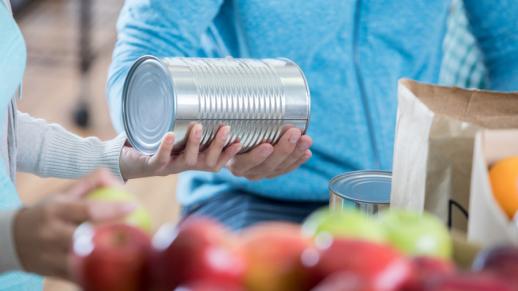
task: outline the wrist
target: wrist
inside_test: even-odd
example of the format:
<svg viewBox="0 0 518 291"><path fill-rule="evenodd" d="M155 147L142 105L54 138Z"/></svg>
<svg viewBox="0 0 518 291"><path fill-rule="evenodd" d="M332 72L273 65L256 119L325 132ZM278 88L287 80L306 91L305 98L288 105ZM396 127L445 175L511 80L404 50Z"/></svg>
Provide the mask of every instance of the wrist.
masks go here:
<svg viewBox="0 0 518 291"><path fill-rule="evenodd" d="M120 174L123 180L126 181L130 179L141 178L152 175L146 171L144 157L142 156L136 151L132 147L124 145L121 152L119 163L120 170Z"/></svg>

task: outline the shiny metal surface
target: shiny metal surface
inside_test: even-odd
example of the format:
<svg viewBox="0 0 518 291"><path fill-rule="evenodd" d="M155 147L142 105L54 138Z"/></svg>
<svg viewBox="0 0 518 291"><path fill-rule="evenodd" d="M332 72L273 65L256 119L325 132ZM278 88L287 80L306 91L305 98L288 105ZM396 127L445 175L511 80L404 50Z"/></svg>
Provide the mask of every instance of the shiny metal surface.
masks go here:
<svg viewBox="0 0 518 291"><path fill-rule="evenodd" d="M330 202L331 209L340 209L350 207L355 207L368 214L376 214L377 212L390 206L390 202L391 182L392 178L391 172L385 171L356 171L350 172L336 176L329 182Z"/></svg>
<svg viewBox="0 0 518 291"><path fill-rule="evenodd" d="M308 126L310 111L310 96L306 80L300 68L288 59L236 59L168 58L160 59L150 56L145 56L136 61L129 72L124 86L122 104L123 121L129 141L135 148L144 153L149 154L156 152L162 136L168 131L174 131L176 136L175 151L179 151L183 148L190 128L195 121L203 124L202 148L211 143L219 127L230 124L231 130L227 145L239 140L243 147L241 152L246 152L262 142L276 143L283 132L289 128L296 127L305 132Z"/></svg>

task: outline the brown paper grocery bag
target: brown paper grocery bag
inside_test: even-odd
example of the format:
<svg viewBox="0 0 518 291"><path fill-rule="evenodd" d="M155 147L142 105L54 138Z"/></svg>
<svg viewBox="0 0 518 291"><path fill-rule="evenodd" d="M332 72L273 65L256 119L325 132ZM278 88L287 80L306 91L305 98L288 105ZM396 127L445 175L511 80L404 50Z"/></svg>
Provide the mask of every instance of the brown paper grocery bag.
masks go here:
<svg viewBox="0 0 518 291"><path fill-rule="evenodd" d="M493 195L488 175L488 170L492 163L506 157L518 155L518 130L504 130L490 131L480 131L476 137L474 150L471 186L471 193L469 211L470 217L468 225L468 240L486 247L504 244L509 244L518 245L518 224L514 223L507 216L499 206Z"/></svg>
<svg viewBox="0 0 518 291"><path fill-rule="evenodd" d="M392 207L408 208L420 211L427 210L437 215L450 226L462 231L467 231L471 171L474 137L477 131L482 128L518 128L518 93L504 93L443 87L419 83L404 79L399 81L398 94L399 103L397 119L394 154L391 203Z"/></svg>

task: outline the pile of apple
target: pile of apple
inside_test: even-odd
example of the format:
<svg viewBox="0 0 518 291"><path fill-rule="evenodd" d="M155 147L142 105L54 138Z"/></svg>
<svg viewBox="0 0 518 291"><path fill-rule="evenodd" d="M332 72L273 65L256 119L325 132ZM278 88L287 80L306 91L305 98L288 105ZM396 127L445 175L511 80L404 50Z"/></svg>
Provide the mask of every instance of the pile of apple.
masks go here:
<svg viewBox="0 0 518 291"><path fill-rule="evenodd" d="M121 222L94 226L86 224L76 230L73 249L73 270L84 291L142 291L146 290L159 291L185 290L202 291L236 291L241 290L264 291L289 290L339 291L358 290L362 291L387 290L518 290L518 249L500 248L485 251L476 259L473 272L459 272L450 261L452 243L448 232L439 220L430 215L398 210L389 210L375 217L369 217L354 209L339 211L323 209L311 215L302 226L280 222L259 224L236 234L213 221L205 218L188 218L178 225L163 225L152 238L147 232L136 226Z"/></svg>

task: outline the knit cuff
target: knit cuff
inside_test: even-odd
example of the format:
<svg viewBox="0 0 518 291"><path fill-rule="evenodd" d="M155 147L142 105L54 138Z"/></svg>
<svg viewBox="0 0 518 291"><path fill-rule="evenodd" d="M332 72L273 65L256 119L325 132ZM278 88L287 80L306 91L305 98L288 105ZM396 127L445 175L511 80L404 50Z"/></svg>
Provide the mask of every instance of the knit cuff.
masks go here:
<svg viewBox="0 0 518 291"><path fill-rule="evenodd" d="M13 229L13 225L15 216L18 210L11 210L7 211L0 211L0 273L11 271L21 270L21 266L17 254L14 240Z"/></svg>
<svg viewBox="0 0 518 291"><path fill-rule="evenodd" d="M121 180L124 180L121 173L120 166L120 158L122 149L127 139L126 138L125 134L120 134L115 138L111 140L105 142L104 150L104 154L102 158L101 165L109 169L113 174Z"/></svg>

